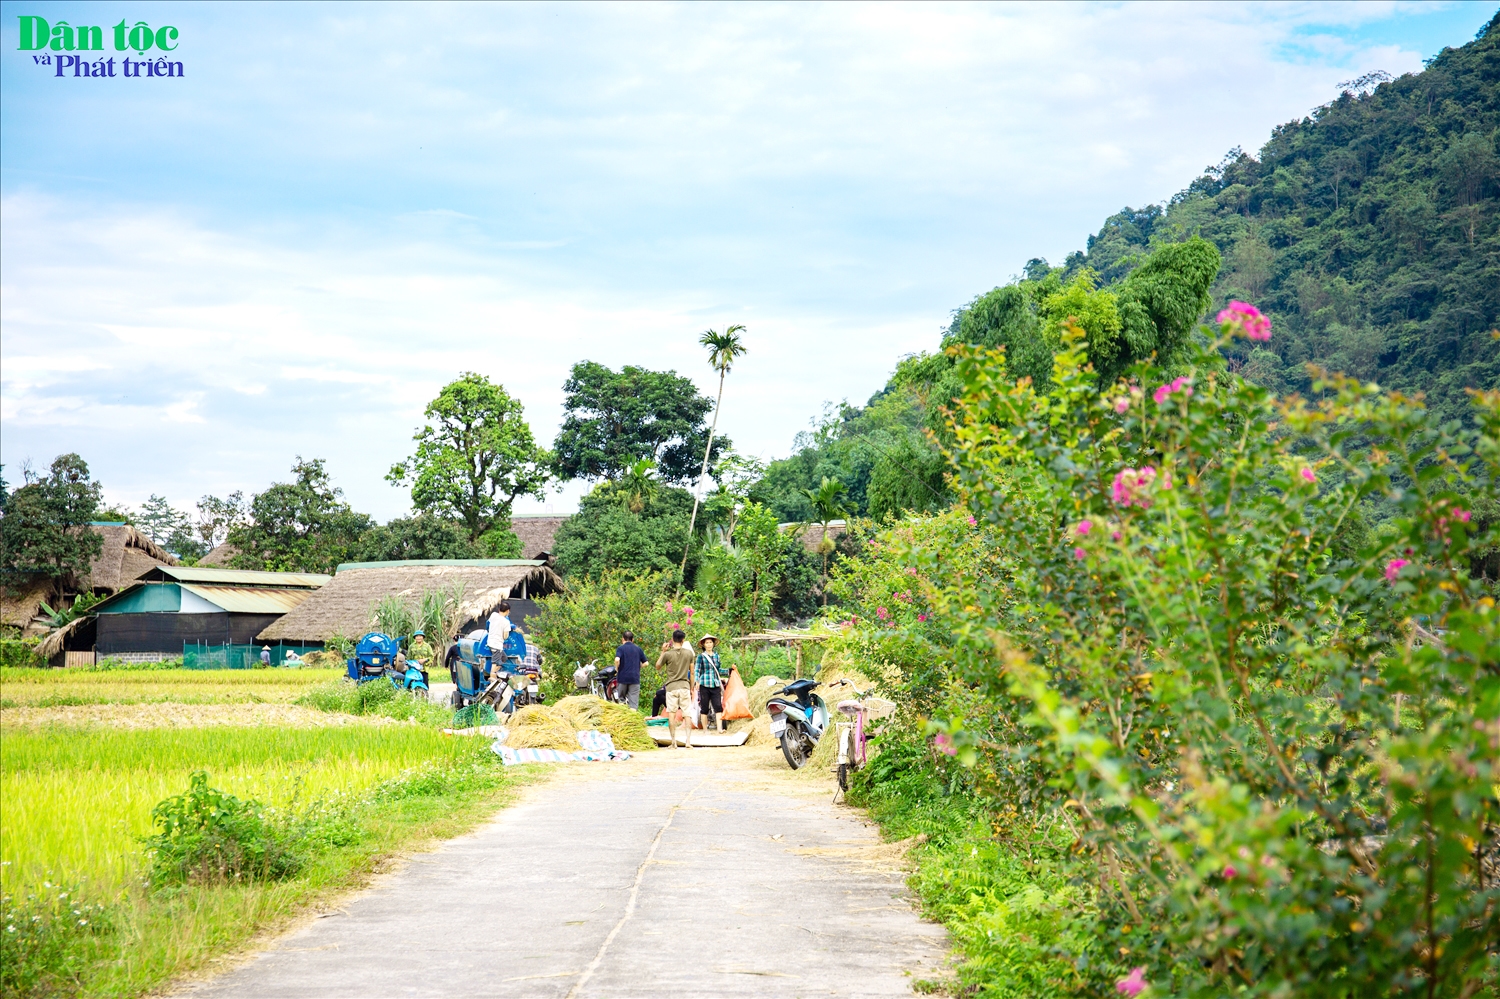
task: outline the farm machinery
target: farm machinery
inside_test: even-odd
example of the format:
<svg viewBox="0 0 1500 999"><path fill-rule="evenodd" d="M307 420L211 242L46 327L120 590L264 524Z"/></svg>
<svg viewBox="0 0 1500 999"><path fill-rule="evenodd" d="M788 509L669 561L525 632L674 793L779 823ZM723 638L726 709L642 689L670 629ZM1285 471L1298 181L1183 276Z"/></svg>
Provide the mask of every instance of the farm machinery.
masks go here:
<svg viewBox="0 0 1500 999"><path fill-rule="evenodd" d="M419 661L406 659L400 650L400 639L391 637L379 632L369 632L356 643L353 656L347 660L348 676L360 684L382 679L388 680L396 689L425 694L428 689L428 673Z"/></svg>
<svg viewBox="0 0 1500 999"><path fill-rule="evenodd" d="M456 688L449 701L456 712L473 705L487 705L499 714L512 714L517 707L543 703L540 687L540 666L526 663L526 640L518 629L509 631L504 647L497 652L489 647L489 632L480 628L457 640L448 652L447 665Z"/></svg>

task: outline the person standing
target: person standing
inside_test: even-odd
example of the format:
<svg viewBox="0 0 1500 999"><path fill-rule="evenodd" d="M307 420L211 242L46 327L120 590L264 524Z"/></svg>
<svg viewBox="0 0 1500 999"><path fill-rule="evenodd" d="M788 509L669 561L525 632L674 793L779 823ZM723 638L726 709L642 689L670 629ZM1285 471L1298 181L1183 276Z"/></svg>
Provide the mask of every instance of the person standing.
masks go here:
<svg viewBox="0 0 1500 999"><path fill-rule="evenodd" d="M686 715L691 702L691 680L694 667L694 656L691 650L685 647L685 634L680 628L673 632L670 646L661 653L656 663L657 668L662 672L665 680L664 688L666 693L666 714L672 749L676 747L676 730L674 718L682 723L685 748L691 748L690 736L691 732Z"/></svg>
<svg viewBox="0 0 1500 999"><path fill-rule="evenodd" d="M617 675L616 701L628 704L631 709L638 709L640 689L640 671L646 660L645 652L635 643L633 632L626 629L622 635L622 644L617 647L615 661Z"/></svg>
<svg viewBox="0 0 1500 999"><path fill-rule="evenodd" d="M269 668L271 664L271 650L269 646L263 646L259 657L263 667Z"/></svg>
<svg viewBox="0 0 1500 999"><path fill-rule="evenodd" d="M699 645L701 650L696 657L694 671L694 681L697 686L699 710L707 718L709 726L716 725L721 735L725 730L725 721L723 717L723 678L720 671L720 661L717 652L717 637L705 634L700 640Z"/></svg>
<svg viewBox="0 0 1500 999"><path fill-rule="evenodd" d="M430 668L434 653L432 647L427 643L423 630L416 630L408 646L407 658L421 663L426 668Z"/></svg>

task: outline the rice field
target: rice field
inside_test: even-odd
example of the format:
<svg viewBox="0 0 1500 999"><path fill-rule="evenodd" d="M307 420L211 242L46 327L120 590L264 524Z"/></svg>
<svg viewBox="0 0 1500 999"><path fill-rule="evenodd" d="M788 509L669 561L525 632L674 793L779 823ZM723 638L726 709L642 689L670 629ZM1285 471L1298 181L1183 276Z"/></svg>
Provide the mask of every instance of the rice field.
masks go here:
<svg viewBox="0 0 1500 999"><path fill-rule="evenodd" d="M85 879L95 892L111 896L140 878L143 856L139 840L152 832L151 810L160 800L183 791L193 770L207 770L214 786L242 798L255 798L272 805L358 795L385 778L425 762L455 757L458 741L431 729L408 725L354 724L320 728L275 727L190 729L168 728L119 730L96 727L5 728L0 743L0 884L8 892L45 880L74 882Z"/></svg>
<svg viewBox="0 0 1500 999"><path fill-rule="evenodd" d="M510 784L533 777L505 772L477 740L446 737L433 725L309 706L305 695L340 676L337 670L293 669L230 671L104 671L0 669L0 885L9 905L65 887L73 899L107 908L112 929L104 935L74 933L62 950L28 953L5 944L5 994L134 995L148 992L290 918L327 895L357 887L386 854L467 830L505 800ZM145 883L149 864L141 839L154 832L151 810L164 799L184 792L196 770L208 771L212 786L241 798L300 812L317 802L352 805L363 828L360 840L316 854L305 871L289 881L232 885L202 884L161 894ZM489 776L395 801L375 787L406 771L472 774L478 764ZM42 986L15 985L16 962L46 971Z"/></svg>
<svg viewBox="0 0 1500 999"><path fill-rule="evenodd" d="M329 669L100 671L0 668L0 708L82 706L97 704L146 704L167 702L197 704L293 703L311 686L339 678L343 672Z"/></svg>

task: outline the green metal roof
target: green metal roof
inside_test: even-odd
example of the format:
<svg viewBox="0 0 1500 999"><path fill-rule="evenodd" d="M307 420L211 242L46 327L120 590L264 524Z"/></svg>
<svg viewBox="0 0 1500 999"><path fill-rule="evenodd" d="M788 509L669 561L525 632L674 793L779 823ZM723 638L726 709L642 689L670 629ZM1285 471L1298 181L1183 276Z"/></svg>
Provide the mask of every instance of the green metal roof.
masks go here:
<svg viewBox="0 0 1500 999"><path fill-rule="evenodd" d="M101 614L176 613L184 614L209 613L286 614L315 592L311 589L216 586L186 583L164 582L138 584L98 604L91 612Z"/></svg>
<svg viewBox="0 0 1500 999"><path fill-rule="evenodd" d="M226 569L213 567L194 567L159 565L138 577L143 581L172 580L177 582L244 587L280 587L306 589L315 589L327 583L333 577L323 574Z"/></svg>
<svg viewBox="0 0 1500 999"><path fill-rule="evenodd" d="M211 586L184 583L180 585L183 591L193 594L225 611L232 613L271 614L285 614L310 596L315 591L308 589L277 589L253 587Z"/></svg>
<svg viewBox="0 0 1500 999"><path fill-rule="evenodd" d="M542 566L548 564L543 560L506 559L488 560L439 559L409 560L341 563L336 571L360 569L417 566L460 566L483 567Z"/></svg>

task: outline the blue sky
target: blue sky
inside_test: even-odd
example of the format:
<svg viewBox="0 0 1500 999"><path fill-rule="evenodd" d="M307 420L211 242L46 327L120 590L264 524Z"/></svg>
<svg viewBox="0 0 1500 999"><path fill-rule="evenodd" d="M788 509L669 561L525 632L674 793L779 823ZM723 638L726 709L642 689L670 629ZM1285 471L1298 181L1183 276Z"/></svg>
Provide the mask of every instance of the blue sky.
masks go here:
<svg viewBox="0 0 1500 999"><path fill-rule="evenodd" d="M1494 12L1494 3L975 5L591 5L3 3L0 30L0 451L8 479L67 450L84 455L112 501L134 505L159 492L186 509L203 493L251 492L285 476L294 456L323 457L355 506L385 519L405 512L409 498L381 475L407 452L424 403L461 370L483 371L524 401L536 435L549 443L561 418L561 384L578 359L674 369L714 387L696 338L704 328L744 322L751 352L730 376L721 425L743 452L778 458L827 400L868 398L901 355L932 347L951 309L1014 275L1032 255L1059 261L1115 210L1167 198L1235 144L1256 150L1274 127L1334 97L1337 83L1374 69L1410 73L1445 45L1465 44ZM79 24L176 25L183 79L62 79L17 48L20 15ZM525 510L574 508L576 483Z"/></svg>

